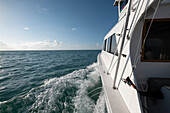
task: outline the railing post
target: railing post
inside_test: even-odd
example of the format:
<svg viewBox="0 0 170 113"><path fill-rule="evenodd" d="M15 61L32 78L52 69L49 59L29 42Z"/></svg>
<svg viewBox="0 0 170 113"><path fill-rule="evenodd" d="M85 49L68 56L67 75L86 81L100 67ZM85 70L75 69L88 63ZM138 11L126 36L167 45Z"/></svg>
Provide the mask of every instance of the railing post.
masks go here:
<svg viewBox="0 0 170 113"><path fill-rule="evenodd" d="M113 88L116 89L117 89L116 86L116 81L119 69L120 62L123 48L126 35L126 33L128 25L130 15L131 7L132 0L129 0L129 3L127 15L125 24L125 28L123 32L123 36L121 44L120 53L119 54L118 61L116 69L116 72L114 77Z"/></svg>

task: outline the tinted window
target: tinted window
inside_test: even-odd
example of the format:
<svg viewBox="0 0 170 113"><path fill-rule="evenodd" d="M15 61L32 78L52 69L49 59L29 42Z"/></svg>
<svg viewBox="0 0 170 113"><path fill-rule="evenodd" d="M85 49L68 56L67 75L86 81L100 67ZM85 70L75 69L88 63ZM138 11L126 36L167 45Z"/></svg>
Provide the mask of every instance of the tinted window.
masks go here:
<svg viewBox="0 0 170 113"><path fill-rule="evenodd" d="M107 52L110 52L110 37L106 40L108 40L107 43Z"/></svg>
<svg viewBox="0 0 170 113"><path fill-rule="evenodd" d="M103 49L105 52L106 50L106 48L107 40L104 40Z"/></svg>
<svg viewBox="0 0 170 113"><path fill-rule="evenodd" d="M149 27L151 23L151 20L146 20L145 23L144 30L143 41L146 38L146 42L145 40L143 51L143 60L149 60L154 61L152 60L159 61L166 60L170 60L170 43L169 45L170 39L170 19L162 19L160 20L154 20L147 36L148 37L146 37L146 33L148 32Z"/></svg>
<svg viewBox="0 0 170 113"><path fill-rule="evenodd" d="M112 40L111 53L113 53L114 54L116 50L116 46L117 47L115 34L113 35L112 36Z"/></svg>
<svg viewBox="0 0 170 113"><path fill-rule="evenodd" d="M122 11L128 2L128 0L125 0L121 2L120 5L120 13Z"/></svg>

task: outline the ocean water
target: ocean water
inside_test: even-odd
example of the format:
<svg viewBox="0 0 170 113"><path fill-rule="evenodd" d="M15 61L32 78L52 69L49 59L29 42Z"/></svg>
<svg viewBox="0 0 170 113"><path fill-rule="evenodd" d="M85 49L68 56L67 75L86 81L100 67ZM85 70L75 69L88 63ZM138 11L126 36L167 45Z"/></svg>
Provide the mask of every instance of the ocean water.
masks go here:
<svg viewBox="0 0 170 113"><path fill-rule="evenodd" d="M33 113L37 112L42 113L102 113L106 112L104 96L103 92L101 88L102 86L98 68L97 65L97 56L100 51L80 51L75 51L4 51L0 52L0 113Z"/></svg>

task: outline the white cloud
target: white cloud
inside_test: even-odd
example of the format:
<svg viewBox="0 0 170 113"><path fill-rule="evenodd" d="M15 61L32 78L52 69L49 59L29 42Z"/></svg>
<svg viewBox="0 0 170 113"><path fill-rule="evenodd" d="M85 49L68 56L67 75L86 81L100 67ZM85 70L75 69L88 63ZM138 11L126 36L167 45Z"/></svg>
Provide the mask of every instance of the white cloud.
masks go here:
<svg viewBox="0 0 170 113"><path fill-rule="evenodd" d="M96 49L101 49L102 47L102 46L98 41L96 44Z"/></svg>
<svg viewBox="0 0 170 113"><path fill-rule="evenodd" d="M45 14L49 14L49 9L47 8L38 8L38 12L41 13Z"/></svg>
<svg viewBox="0 0 170 113"><path fill-rule="evenodd" d="M13 49L6 44L6 43L1 40L0 41L0 50L6 50Z"/></svg>
<svg viewBox="0 0 170 113"><path fill-rule="evenodd" d="M58 42L57 40L52 41L46 40L42 41L30 42L16 43L10 44L10 46L6 44L6 43L1 40L0 41L0 50L58 50L63 49L63 44L62 42Z"/></svg>
<svg viewBox="0 0 170 113"><path fill-rule="evenodd" d="M15 47L16 49L23 50L53 50L62 49L60 48L64 45L63 44L62 42L59 42L55 40L54 41L44 40L44 41L30 42L21 43L19 46Z"/></svg>
<svg viewBox="0 0 170 113"><path fill-rule="evenodd" d="M81 45L77 44L67 45L64 44L63 46L63 43L56 40L51 41L49 40L38 41L30 42L16 42L8 43L5 41L1 39L0 40L0 50L82 50L89 49L87 50L94 49L100 49L102 48L100 43L98 41L96 44L92 45L85 45L79 44Z"/></svg>
<svg viewBox="0 0 170 113"><path fill-rule="evenodd" d="M29 30L29 28L28 27L24 27L25 30Z"/></svg>
<svg viewBox="0 0 170 113"><path fill-rule="evenodd" d="M72 28L72 31L75 31L76 29L77 28Z"/></svg>
<svg viewBox="0 0 170 113"><path fill-rule="evenodd" d="M96 46L99 47L100 46L99 43L96 43Z"/></svg>

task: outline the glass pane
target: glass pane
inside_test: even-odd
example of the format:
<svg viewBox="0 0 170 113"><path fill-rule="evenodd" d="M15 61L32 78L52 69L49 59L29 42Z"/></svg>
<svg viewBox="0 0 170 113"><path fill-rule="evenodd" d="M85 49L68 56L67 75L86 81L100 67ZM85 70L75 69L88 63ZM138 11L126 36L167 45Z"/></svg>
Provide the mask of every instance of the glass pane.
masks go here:
<svg viewBox="0 0 170 113"><path fill-rule="evenodd" d="M117 47L115 34L113 35L112 36L112 42L111 53L114 54L116 50L116 46ZM116 54L117 56L117 51Z"/></svg>
<svg viewBox="0 0 170 113"><path fill-rule="evenodd" d="M153 22L151 28L147 37L146 40L144 47L144 59L149 60L170 60L170 43L169 45L170 39L170 19L169 21L165 20L161 19L163 20L157 20ZM147 24L146 25L145 32L147 32L150 25L150 21L145 23ZM145 39L145 36L144 37Z"/></svg>
<svg viewBox="0 0 170 113"><path fill-rule="evenodd" d="M128 2L128 0L125 0L121 2L120 5L120 13L122 11Z"/></svg>
<svg viewBox="0 0 170 113"><path fill-rule="evenodd" d="M108 39L104 40L103 49L105 52L106 50L106 46L107 40Z"/></svg>
<svg viewBox="0 0 170 113"><path fill-rule="evenodd" d="M110 37L108 38L107 47L107 52L111 51L110 50Z"/></svg>

